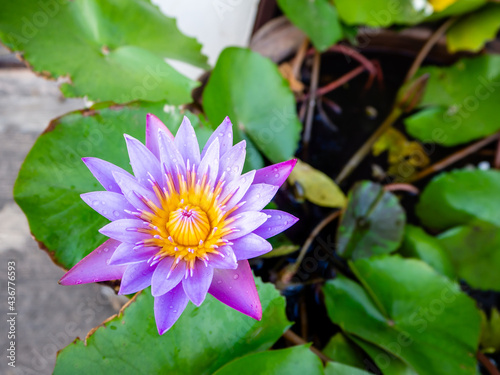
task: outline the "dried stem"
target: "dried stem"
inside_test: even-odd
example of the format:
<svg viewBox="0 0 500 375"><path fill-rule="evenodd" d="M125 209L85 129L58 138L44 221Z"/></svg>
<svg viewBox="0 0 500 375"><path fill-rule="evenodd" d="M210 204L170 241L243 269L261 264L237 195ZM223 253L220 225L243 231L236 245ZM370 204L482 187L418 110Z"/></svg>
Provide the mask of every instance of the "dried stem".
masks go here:
<svg viewBox="0 0 500 375"><path fill-rule="evenodd" d="M499 371L482 352L478 351L477 354L477 358L481 363L487 370L491 375L500 375L500 373Z"/></svg>
<svg viewBox="0 0 500 375"><path fill-rule="evenodd" d="M358 150L351 158L344 167L341 171L336 179L337 184L339 184L352 173L370 151L373 145L384 132L391 127L394 122L398 119L402 112L402 110L398 107L394 107L392 111L380 126L364 144Z"/></svg>
<svg viewBox="0 0 500 375"><path fill-rule="evenodd" d="M283 335L284 338L294 344L298 345L302 345L307 344L307 341L306 341L292 331L291 330L287 330ZM312 345L309 349L315 354L325 363L331 361L333 360L331 359L319 350L313 346Z"/></svg>
<svg viewBox="0 0 500 375"><path fill-rule="evenodd" d="M292 71L293 77L300 80L300 69L303 63L307 50L309 44L309 40L307 37L302 44L297 52L296 56L294 58L292 64Z"/></svg>
<svg viewBox="0 0 500 375"><path fill-rule="evenodd" d="M413 194L418 195L420 192L418 188L410 184L404 183L391 183L393 184L388 184L384 186L384 190L389 191L405 191Z"/></svg>
<svg viewBox="0 0 500 375"><path fill-rule="evenodd" d="M436 163L422 171L415 176L410 178L408 182L414 182L423 178L429 175L439 171L460 160L469 155L479 150L490 143L500 138L500 133L496 133L473 144L463 149L458 151Z"/></svg>
<svg viewBox="0 0 500 375"><path fill-rule="evenodd" d="M307 160L308 148L311 136L314 111L316 100L317 90L319 78L320 65L321 59L320 53L317 50L314 56L312 72L311 84L309 92L308 106L303 138L303 158Z"/></svg>
<svg viewBox="0 0 500 375"><path fill-rule="evenodd" d="M423 62L431 50L438 41L444 34L448 29L458 18L450 18L445 22L434 32L421 49L412 64L405 78L404 82L407 82L412 79Z"/></svg>

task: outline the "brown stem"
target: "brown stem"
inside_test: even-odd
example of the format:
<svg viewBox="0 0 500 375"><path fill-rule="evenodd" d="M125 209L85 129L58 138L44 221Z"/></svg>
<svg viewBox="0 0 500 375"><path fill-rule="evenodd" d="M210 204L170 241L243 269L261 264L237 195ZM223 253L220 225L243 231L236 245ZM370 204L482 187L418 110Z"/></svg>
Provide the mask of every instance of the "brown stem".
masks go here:
<svg viewBox="0 0 500 375"><path fill-rule="evenodd" d="M307 37L302 44L297 52L297 53L293 60L292 65L292 71L293 77L300 80L300 69L303 63L305 56L306 56L307 48L309 44L309 40Z"/></svg>
<svg viewBox="0 0 500 375"><path fill-rule="evenodd" d="M284 338L294 344L298 345L302 345L307 344L307 341L306 341L292 331L291 330L287 330L283 335ZM324 363L325 363L333 360L331 359L319 350L313 346L310 346L310 350L320 358L323 362Z"/></svg>
<svg viewBox="0 0 500 375"><path fill-rule="evenodd" d="M454 163L475 152L492 142L500 138L500 133L496 133L473 144L463 149L458 151L427 168L409 179L408 182L414 182L443 169Z"/></svg>
<svg viewBox="0 0 500 375"><path fill-rule="evenodd" d="M495 151L494 168L496 169L500 169L500 139L497 144L496 153Z"/></svg>
<svg viewBox="0 0 500 375"><path fill-rule="evenodd" d="M482 352L478 351L477 354L477 358L481 363L487 370L490 374L491 375L500 375L500 373L499 371Z"/></svg>
<svg viewBox="0 0 500 375"><path fill-rule="evenodd" d="M314 111L316 101L317 89L319 79L319 75L321 58L320 53L316 51L313 62L312 75L308 104L306 120L304 131L303 140L303 158L307 160L308 149L311 136Z"/></svg>
<svg viewBox="0 0 500 375"><path fill-rule="evenodd" d="M303 260L308 249L316 237L328 224L334 220L339 216L341 211L339 210L333 212L321 221L313 230L306 240L300 251L299 255L296 261L293 265L289 270L286 276L285 280L290 280L295 274L298 271L299 267Z"/></svg>
<svg viewBox="0 0 500 375"><path fill-rule="evenodd" d="M404 183L391 183L393 184L388 184L384 186L384 190L389 191L405 191L414 194L418 195L420 192L418 188L410 184Z"/></svg>
<svg viewBox="0 0 500 375"><path fill-rule="evenodd" d="M394 122L398 119L402 112L402 110L398 107L394 107L392 111L384 121L379 127L371 136L356 152L347 163L341 171L336 179L337 184L339 184L352 173L370 151L373 145L384 132L391 127Z"/></svg>
<svg viewBox="0 0 500 375"><path fill-rule="evenodd" d="M359 66L332 82L322 87L317 90L316 95L320 96L324 95L329 92L330 92L343 85L358 75L365 71L365 67L363 66Z"/></svg>
<svg viewBox="0 0 500 375"><path fill-rule="evenodd" d="M404 82L407 82L412 79L423 62L431 50L438 41L444 34L448 29L458 18L450 18L445 22L434 32L421 49L412 64L405 78Z"/></svg>

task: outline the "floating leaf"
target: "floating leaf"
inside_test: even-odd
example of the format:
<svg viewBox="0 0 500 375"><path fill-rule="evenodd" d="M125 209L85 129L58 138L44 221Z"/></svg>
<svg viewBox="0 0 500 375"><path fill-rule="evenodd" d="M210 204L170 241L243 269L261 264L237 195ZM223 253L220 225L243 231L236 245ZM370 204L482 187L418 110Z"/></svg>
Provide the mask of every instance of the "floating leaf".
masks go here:
<svg viewBox="0 0 500 375"><path fill-rule="evenodd" d="M40 136L26 158L22 166L14 188L14 198L26 215L33 235L47 250L56 264L69 269L106 239L97 231L109 221L92 209L80 198L80 194L103 189L95 179L80 158L91 156L103 159L130 171L129 160L123 134L126 133L144 142L145 134L145 121L147 112L156 114L174 133L181 122L182 117L178 110L170 113L164 112L164 103L135 103L125 106L111 106L107 103L90 110L73 112L52 121L45 133ZM211 133L208 129L197 126L196 117L191 115L200 143L204 144Z"/></svg>
<svg viewBox="0 0 500 375"><path fill-rule="evenodd" d="M404 231L405 219L405 214L397 199L392 193L385 191L381 185L365 181L355 185L349 194L347 207L343 215L338 230L337 243L337 251L342 257L356 259L367 257L378 254L389 253L397 249L401 242Z"/></svg>
<svg viewBox="0 0 500 375"><path fill-rule="evenodd" d="M325 348L323 348L322 352L331 359L336 362L355 367L365 369L364 356L362 351L341 333L339 332L332 337L329 341Z"/></svg>
<svg viewBox="0 0 500 375"><path fill-rule="evenodd" d="M346 203L346 197L342 191L332 179L322 172L312 167L308 164L298 159L296 164L289 177L290 182L294 184L298 183L304 192L304 197L308 200L317 205L325 207L343 207Z"/></svg>
<svg viewBox="0 0 500 375"><path fill-rule="evenodd" d="M268 351L249 355L234 360L215 372L214 375L253 375L257 374L268 375L301 375L305 374L316 375L323 375L323 367L320 359L308 349L309 344L285 349Z"/></svg>
<svg viewBox="0 0 500 375"><path fill-rule="evenodd" d="M421 228L407 224L405 231L403 242L399 251L403 256L407 257L420 259L428 264L438 272L450 278L454 278L454 271L448 255L446 251L441 245L439 240L428 234Z"/></svg>
<svg viewBox="0 0 500 375"><path fill-rule="evenodd" d="M326 375L370 375L371 373L365 371L360 369L343 364L342 363L328 362L326 365L324 373Z"/></svg>
<svg viewBox="0 0 500 375"><path fill-rule="evenodd" d="M416 209L417 214L425 226L437 229L445 229L455 226L469 223L477 219L488 222L500 227L500 194L500 172L495 170L484 171L480 170L457 170L441 174L430 182L420 196L420 201Z"/></svg>
<svg viewBox="0 0 500 375"><path fill-rule="evenodd" d="M203 93L203 106L208 118L212 124L218 124L228 115L234 124L235 141L247 140L247 161L245 165L247 169L255 169L263 166L262 156L256 151L256 147L270 160L275 163L292 158L296 150L302 126L297 116L294 96L285 80L274 63L270 60L258 54L247 49L233 47L224 49L220 56Z"/></svg>
<svg viewBox="0 0 500 375"><path fill-rule="evenodd" d="M466 226L458 226L447 231L439 236L439 242L446 251L453 265L456 274L474 288L500 291L500 274L498 271L500 268L500 231L498 226L484 222L476 222Z"/></svg>
<svg viewBox="0 0 500 375"><path fill-rule="evenodd" d="M486 42L490 41L495 39L497 33L500 28L500 4L489 4L475 12L460 19L449 29L446 35L448 50L453 53L460 51L470 51L477 52L482 49Z"/></svg>
<svg viewBox="0 0 500 375"><path fill-rule="evenodd" d="M430 160L421 143L413 141L408 141L404 134L397 130L391 127L377 140L373 147L373 155L377 156L387 150L388 156L389 168L387 173L400 181L405 181L420 169L428 165Z"/></svg>
<svg viewBox="0 0 500 375"><path fill-rule="evenodd" d="M153 298L148 289L139 294L118 316L114 316L88 335L85 342L78 339L58 353L54 374L134 374L211 374L219 368L236 357L267 349L277 340L290 325L285 315L285 302L273 285L255 279L262 304L263 316L262 321L257 321L228 307L209 295L205 301L199 308L190 303L175 325L162 336L158 335L153 312Z"/></svg>
<svg viewBox="0 0 500 375"><path fill-rule="evenodd" d="M481 334L480 342L484 352L491 353L496 352L500 350L500 314L497 308L493 308L490 314L490 318L488 319L485 313L481 310L482 321Z"/></svg>
<svg viewBox="0 0 500 375"><path fill-rule="evenodd" d="M278 0L278 3L283 12L290 20L294 24L305 33L309 37L316 48L320 51L325 50L343 38L343 30L335 6L328 0Z"/></svg>
<svg viewBox="0 0 500 375"><path fill-rule="evenodd" d="M62 85L61 89L67 97L87 97L94 101L112 101L122 103L138 99L153 101L167 100L170 104L183 104L191 101L190 91L198 84L179 73L163 60L169 58L207 68L206 57L201 54L201 46L195 39L184 36L177 28L175 19L167 17L147 0L110 0L106 1L90 0L62 0L47 2L43 1L19 0L4 3L0 15L0 39L11 49L22 52L34 71L53 78L68 77L70 82Z"/></svg>
<svg viewBox="0 0 500 375"><path fill-rule="evenodd" d="M460 291L459 285L440 275L424 262L385 255L368 259L361 259L349 264L362 285L342 276L327 282L324 288L325 300L329 317L345 331L375 345L397 357L410 366L419 374L445 375L452 374L476 375L475 353L477 348L480 331L480 317L473 300Z"/></svg>
<svg viewBox="0 0 500 375"><path fill-rule="evenodd" d="M487 55L479 57L461 60L450 67L427 67L420 69L418 74L431 74L420 106L423 110L405 119L407 131L413 136L424 142L432 142L448 146L462 144L492 134L500 129L500 122L496 121L500 99L500 55Z"/></svg>
<svg viewBox="0 0 500 375"><path fill-rule="evenodd" d="M378 368L377 370L367 366L367 369L375 370L373 372L381 371L385 375L418 375L411 367L399 358L371 343L352 335L348 336L369 355L375 363Z"/></svg>

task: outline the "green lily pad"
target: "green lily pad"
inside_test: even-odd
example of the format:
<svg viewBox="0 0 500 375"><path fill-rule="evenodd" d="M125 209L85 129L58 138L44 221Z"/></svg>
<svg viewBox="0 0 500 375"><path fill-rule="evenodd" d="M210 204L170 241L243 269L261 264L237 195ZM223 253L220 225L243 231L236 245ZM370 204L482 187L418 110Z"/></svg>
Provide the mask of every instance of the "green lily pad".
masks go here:
<svg viewBox="0 0 500 375"><path fill-rule="evenodd" d="M424 95L420 104L422 110L405 119L406 129L413 136L424 142L432 142L447 146L459 145L492 134L500 129L500 123L496 120L500 98L500 55L485 55L479 57L461 60L450 67L427 67L420 69L416 75L429 74L430 76Z"/></svg>
<svg viewBox="0 0 500 375"><path fill-rule="evenodd" d="M344 207L346 203L346 198L343 192L333 180L329 176L306 163L298 159L297 162L289 177L289 181L294 184L298 183L304 192L304 197L308 200L317 205L325 207L330 207L335 208Z"/></svg>
<svg viewBox="0 0 500 375"><path fill-rule="evenodd" d="M326 365L324 372L325 375L370 375L371 373L365 371L360 369L343 364L342 363L328 362Z"/></svg>
<svg viewBox="0 0 500 375"><path fill-rule="evenodd" d="M399 251L401 255L406 257L420 259L428 264L441 274L450 278L454 278L454 271L447 252L436 238L428 234L421 228L407 224L405 231L403 242Z"/></svg>
<svg viewBox="0 0 500 375"><path fill-rule="evenodd" d="M500 266L500 231L498 226L484 222L476 222L466 226L459 226L451 229L438 236L440 245L445 249L454 267L456 274L463 279L471 286L475 288L500 291L500 274L498 270Z"/></svg>
<svg viewBox="0 0 500 375"><path fill-rule="evenodd" d="M256 279L256 283L263 309L263 317L261 321L257 321L228 307L209 295L199 308L190 303L174 326L162 336L158 335L153 313L153 298L148 289L139 294L118 316L114 316L94 331L83 341L78 339L58 353L54 374L131 374L135 375L140 374L211 374L219 368L236 357L251 353L268 349L283 333L290 325L285 315L285 300L273 286Z"/></svg>
<svg viewBox="0 0 500 375"><path fill-rule="evenodd" d="M130 171L128 155L123 136L124 132L144 142L146 113L156 114L174 133L180 125L182 117L178 110L167 114L164 110L164 103L134 103L126 106L113 106L102 104L90 110L72 112L51 122L45 133L40 136L24 161L14 187L14 198L26 215L33 235L40 242L50 255L55 263L66 269L70 268L106 239L97 231L109 221L93 210L80 198L80 194L103 189L80 159L89 156L103 159ZM194 116L190 115L197 130L199 141L203 145L211 133L208 129L199 127Z"/></svg>
<svg viewBox="0 0 500 375"><path fill-rule="evenodd" d="M322 52L343 38L343 30L335 7L329 0L317 0L313 1L307 0L278 0L278 3L284 14L299 28L309 37L316 48Z"/></svg>
<svg viewBox="0 0 500 375"><path fill-rule="evenodd" d="M341 363L347 365L354 367L363 369L365 368L364 359L364 355L362 351L354 344L342 333L337 333L330 339L328 343L322 351L323 353L335 362Z"/></svg>
<svg viewBox="0 0 500 375"><path fill-rule="evenodd" d="M62 84L61 89L67 97L87 97L94 101L111 101L122 103L138 99L152 101L166 100L172 104L183 104L191 101L190 91L198 84L185 77L165 62L165 58L174 59L208 69L206 57L201 54L201 46L195 39L184 36L177 28L175 19L166 16L147 0L110 0L106 1L90 0L70 0L42 1L20 0L5 2L0 13L0 37L3 43L13 50L21 52L34 71L51 78L66 77L71 82Z"/></svg>
<svg viewBox="0 0 500 375"><path fill-rule="evenodd" d="M235 374L244 375L252 375L256 374L263 375L300 375L304 374L317 375L323 375L323 367L320 359L308 349L309 345L304 345L285 349L268 351L259 353L251 354L234 360L215 372L214 375L231 375Z"/></svg>
<svg viewBox="0 0 500 375"><path fill-rule="evenodd" d="M417 260L385 255L368 259L362 259L350 263L351 268L360 281L361 285L342 276L327 282L324 288L325 300L329 317L346 332L373 344L399 358L421 375L476 374L475 354L479 340L480 328L480 316L473 300L460 291L459 285L439 274L424 262Z"/></svg>
<svg viewBox="0 0 500 375"><path fill-rule="evenodd" d="M276 65L270 60L258 54L247 49L232 47L226 49L221 53L203 94L203 106L207 116L212 124L219 124L226 116L230 117L235 127L235 141L246 139L248 157L245 165L246 169L254 169L263 167L263 158L256 150L260 150L269 160L275 163L284 161L293 157L300 137L302 126L297 116L295 100L287 82L281 75Z"/></svg>
<svg viewBox="0 0 500 375"><path fill-rule="evenodd" d="M489 4L477 11L460 19L449 29L446 35L448 50L453 53L459 51L471 51L476 52L483 48L486 42L495 39L497 33L500 28L500 4Z"/></svg>
<svg viewBox="0 0 500 375"><path fill-rule="evenodd" d="M500 194L500 172L495 170L484 171L480 170L456 170L451 172L441 174L430 182L420 196L420 201L416 208L416 212L422 222L425 226L437 229L447 229L455 226L462 225L478 220L489 222L500 227Z"/></svg>
<svg viewBox="0 0 500 375"><path fill-rule="evenodd" d="M397 357L375 345L369 342L349 334L349 338L355 342L360 347L372 358L378 368L377 370L368 366L365 368L373 370L376 374L380 370L385 375L419 375L410 366Z"/></svg>
<svg viewBox="0 0 500 375"><path fill-rule="evenodd" d="M348 204L339 225L337 239L337 251L342 257L356 259L367 257L378 254L389 253L397 249L401 242L404 232L405 214L397 199L392 193L385 191L381 185L365 181L355 185L348 196Z"/></svg>

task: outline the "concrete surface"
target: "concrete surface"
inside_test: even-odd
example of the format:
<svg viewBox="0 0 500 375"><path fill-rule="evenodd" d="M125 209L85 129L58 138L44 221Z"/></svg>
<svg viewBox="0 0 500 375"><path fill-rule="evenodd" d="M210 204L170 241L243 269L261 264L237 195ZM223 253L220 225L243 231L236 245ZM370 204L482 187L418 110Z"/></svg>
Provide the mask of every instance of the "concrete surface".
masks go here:
<svg viewBox="0 0 500 375"><path fill-rule="evenodd" d="M3 68L0 72L0 279L1 285L0 294L1 316L0 333L0 374L11 375L38 374L49 374L53 371L57 351L72 342L78 336L83 339L89 330L117 312L123 303L123 297L118 297L108 288L97 285L61 286L56 283L65 272L52 263L47 254L39 249L35 241L31 238L26 218L12 198L12 188L23 160L38 136L52 119L74 109L83 108L83 101L76 99L67 100L62 97L55 83L37 77L27 69ZM7 268L9 260L16 262L16 307L18 314L16 318L16 368L8 366L7 352L9 347L8 330Z"/></svg>

